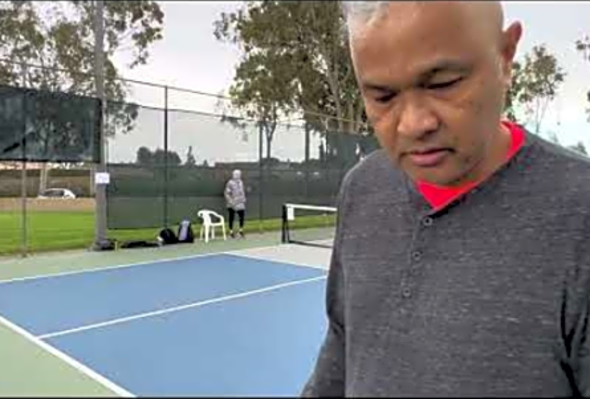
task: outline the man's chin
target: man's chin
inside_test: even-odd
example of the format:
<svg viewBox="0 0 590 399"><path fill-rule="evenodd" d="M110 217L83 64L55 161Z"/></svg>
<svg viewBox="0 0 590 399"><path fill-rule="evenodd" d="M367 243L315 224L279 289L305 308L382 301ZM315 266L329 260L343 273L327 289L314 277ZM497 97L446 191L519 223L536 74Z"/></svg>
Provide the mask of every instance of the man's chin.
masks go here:
<svg viewBox="0 0 590 399"><path fill-rule="evenodd" d="M450 173L447 171L440 170L438 171L417 171L406 171L406 174L416 183L424 183L444 187L451 187L457 184L461 177L456 173Z"/></svg>

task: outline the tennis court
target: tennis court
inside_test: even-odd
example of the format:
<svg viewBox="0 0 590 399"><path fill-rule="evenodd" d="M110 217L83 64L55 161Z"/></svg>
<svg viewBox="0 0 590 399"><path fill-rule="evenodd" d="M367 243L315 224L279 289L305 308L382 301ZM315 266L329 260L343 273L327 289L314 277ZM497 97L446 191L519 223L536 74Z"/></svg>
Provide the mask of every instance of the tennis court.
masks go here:
<svg viewBox="0 0 590 399"><path fill-rule="evenodd" d="M93 259L94 266L86 269L64 268L56 273L38 276L33 275L0 279L0 347L4 341L11 348L3 359L4 368L14 360L15 368L27 368L30 375L23 375L14 370L2 373L13 380L0 382L0 395L17 394L43 394L34 385L35 381L53 378L59 386L71 384L79 387L78 395L159 396L297 396L309 375L325 333L326 324L324 300L326 274L331 250L326 246L321 247L281 243L276 232L271 235L252 236L244 240L219 241L208 244L199 242L177 250L163 249L156 255L156 250L131 250L108 254L84 254ZM19 359L18 345L28 346L28 351L39 351L32 359L53 358L48 367L25 367ZM125 254L143 259L137 262L117 263L112 261ZM66 257L47 256L48 263L67 262ZM99 256L111 259L98 267ZM1 338L9 331L13 336L10 340ZM69 368L57 377L57 368ZM83 255L71 254L70 262Z"/></svg>

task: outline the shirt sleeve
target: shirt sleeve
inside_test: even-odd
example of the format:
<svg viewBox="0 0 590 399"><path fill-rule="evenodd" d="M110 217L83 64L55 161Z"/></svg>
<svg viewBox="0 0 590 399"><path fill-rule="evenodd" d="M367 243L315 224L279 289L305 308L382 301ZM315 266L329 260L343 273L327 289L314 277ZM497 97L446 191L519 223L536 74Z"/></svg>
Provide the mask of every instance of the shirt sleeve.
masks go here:
<svg viewBox="0 0 590 399"><path fill-rule="evenodd" d="M569 288L564 292L563 299L561 321L563 341L566 355L561 364L571 385L573 396L590 397L590 249L585 239L580 241L578 255L578 264L576 269L568 275ZM585 229L581 237L590 237L590 217L586 217Z"/></svg>
<svg viewBox="0 0 590 399"><path fill-rule="evenodd" d="M588 313L586 313L584 329L577 352L575 365L573 369L577 393L574 394L584 397L590 397L590 326L588 326Z"/></svg>
<svg viewBox="0 0 590 399"><path fill-rule="evenodd" d="M343 288L342 273L337 254L333 252L327 284L327 293L326 297L328 318L328 329L314 369L302 392L302 397L344 397L345 360L344 356L345 348L345 338L343 316L342 292Z"/></svg>
<svg viewBox="0 0 590 399"><path fill-rule="evenodd" d="M345 197L350 178L349 173L343 181L338 201L337 227L327 280L326 297L326 304L328 323L327 332L319 353L315 366L302 392L301 397L345 397L345 349L346 345L344 301L345 297L345 269L342 263L341 255L343 226L346 219L347 209Z"/></svg>

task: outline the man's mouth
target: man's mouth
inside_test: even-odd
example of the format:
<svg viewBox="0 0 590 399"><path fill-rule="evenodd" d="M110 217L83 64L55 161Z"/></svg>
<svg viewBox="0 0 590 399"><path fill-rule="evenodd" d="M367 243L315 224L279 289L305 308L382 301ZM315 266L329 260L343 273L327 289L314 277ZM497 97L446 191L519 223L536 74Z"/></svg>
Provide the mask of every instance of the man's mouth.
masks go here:
<svg viewBox="0 0 590 399"><path fill-rule="evenodd" d="M450 154L451 150L447 148L434 148L432 149L416 150L408 152L407 154L414 165L421 167L433 167L438 165Z"/></svg>

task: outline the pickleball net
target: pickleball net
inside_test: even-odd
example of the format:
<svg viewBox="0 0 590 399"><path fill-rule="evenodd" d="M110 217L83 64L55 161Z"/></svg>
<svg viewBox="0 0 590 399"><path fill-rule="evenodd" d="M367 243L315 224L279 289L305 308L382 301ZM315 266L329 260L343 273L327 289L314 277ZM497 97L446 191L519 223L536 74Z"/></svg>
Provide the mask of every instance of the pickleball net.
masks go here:
<svg viewBox="0 0 590 399"><path fill-rule="evenodd" d="M282 218L282 241L283 243L332 248L336 229L336 224L337 208L330 206L323 206L307 204L284 203L283 205Z"/></svg>

